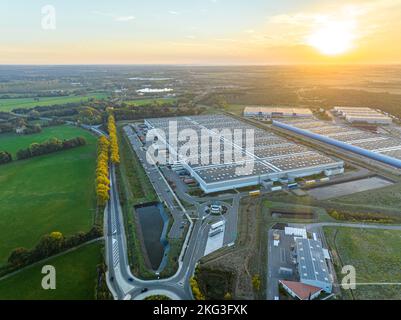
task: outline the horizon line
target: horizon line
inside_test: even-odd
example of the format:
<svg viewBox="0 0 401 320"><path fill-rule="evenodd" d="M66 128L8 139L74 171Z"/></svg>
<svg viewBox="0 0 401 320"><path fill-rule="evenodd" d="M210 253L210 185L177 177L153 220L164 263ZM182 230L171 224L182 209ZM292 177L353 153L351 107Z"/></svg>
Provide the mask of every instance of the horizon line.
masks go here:
<svg viewBox="0 0 401 320"><path fill-rule="evenodd" d="M401 66L401 62L379 63L329 63L320 62L318 63L277 63L243 64L221 64L217 63L205 64L201 63L197 64L195 63L191 64L171 63L39 63L41 64L33 63L0 63L0 67L7 66L74 66L165 66L188 67L247 67L286 66Z"/></svg>

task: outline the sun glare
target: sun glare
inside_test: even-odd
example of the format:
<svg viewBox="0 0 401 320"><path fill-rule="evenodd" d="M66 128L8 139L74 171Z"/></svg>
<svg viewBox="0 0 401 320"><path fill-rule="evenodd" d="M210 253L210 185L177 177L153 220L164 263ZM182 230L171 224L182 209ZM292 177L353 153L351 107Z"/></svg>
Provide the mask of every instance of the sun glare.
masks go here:
<svg viewBox="0 0 401 320"><path fill-rule="evenodd" d="M318 50L323 54L328 55L338 55L343 54L347 52L352 49L355 37L353 31L354 27L353 23L347 22L327 22L322 25L310 35L307 39L307 43Z"/></svg>

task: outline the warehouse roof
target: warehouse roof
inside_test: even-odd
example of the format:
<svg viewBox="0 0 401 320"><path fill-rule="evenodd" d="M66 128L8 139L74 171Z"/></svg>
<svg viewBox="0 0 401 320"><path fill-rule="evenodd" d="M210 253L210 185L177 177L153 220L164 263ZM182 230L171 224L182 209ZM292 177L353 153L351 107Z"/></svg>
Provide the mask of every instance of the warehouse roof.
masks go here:
<svg viewBox="0 0 401 320"><path fill-rule="evenodd" d="M320 241L311 239L299 238L295 239L297 250L297 259L299 264L298 268L301 281L307 280L312 281L317 280L317 281L329 283L330 281L330 277L327 265L325 259L324 252Z"/></svg>
<svg viewBox="0 0 401 320"><path fill-rule="evenodd" d="M279 122L317 134L351 145L376 153L378 153L392 157L397 159L401 159L401 139L382 134L372 133L345 125L336 124L329 122L321 123L323 122L313 119L296 119L298 120L290 119L284 119L279 121Z"/></svg>
<svg viewBox="0 0 401 320"><path fill-rule="evenodd" d="M244 109L244 113L270 113L268 114L275 113L280 114L280 113L284 114L305 115L312 115L312 113L310 109L304 108L300 108L280 107L247 107Z"/></svg>
<svg viewBox="0 0 401 320"><path fill-rule="evenodd" d="M303 170L310 168L315 171L318 166L322 171L330 167L342 166L343 162L329 157L279 136L270 131L266 131L234 118L218 114L212 115L146 119L146 123L151 127L163 130L170 153L186 166L190 173L196 176L200 183L213 184L235 181L239 183L247 183L252 179L266 179L274 175ZM189 139L181 140L171 145L168 140L175 135L180 135L183 128L192 129L199 135ZM211 137L206 141L210 144L205 146L199 133L206 133ZM222 132L228 129L229 136L225 136ZM238 131L238 139L232 139ZM242 170L244 167L252 170ZM171 128L172 123L177 127ZM246 165L252 162L252 166ZM190 146L192 148L181 148Z"/></svg>
<svg viewBox="0 0 401 320"><path fill-rule="evenodd" d="M292 235L297 237L301 237L307 239L307 232L305 228L299 228L289 227L285 227L285 234L288 235Z"/></svg>

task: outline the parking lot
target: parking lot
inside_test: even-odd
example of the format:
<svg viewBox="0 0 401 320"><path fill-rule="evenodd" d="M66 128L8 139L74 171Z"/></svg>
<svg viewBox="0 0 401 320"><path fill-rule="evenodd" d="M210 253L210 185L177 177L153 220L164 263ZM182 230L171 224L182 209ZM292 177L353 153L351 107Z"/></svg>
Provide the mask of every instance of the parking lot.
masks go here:
<svg viewBox="0 0 401 320"><path fill-rule="evenodd" d="M318 200L324 200L338 197L359 192L385 187L394 184L390 181L379 177L372 177L370 178L361 179L322 187L315 188L308 191L308 194L312 196Z"/></svg>
<svg viewBox="0 0 401 320"><path fill-rule="evenodd" d="M279 280L297 280L297 271L293 255L295 243L293 237L285 235L284 230L269 229L268 234L268 271L267 300L274 300L274 298L279 296ZM277 233L280 237L280 241L278 246L274 246L273 241L273 233ZM280 272L281 268L282 272ZM287 270L287 272L283 272Z"/></svg>

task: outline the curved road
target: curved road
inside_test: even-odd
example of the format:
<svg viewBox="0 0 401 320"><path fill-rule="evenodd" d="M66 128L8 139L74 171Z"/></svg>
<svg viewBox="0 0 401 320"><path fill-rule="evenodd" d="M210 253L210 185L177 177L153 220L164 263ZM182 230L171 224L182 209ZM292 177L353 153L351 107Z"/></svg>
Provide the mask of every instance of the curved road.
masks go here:
<svg viewBox="0 0 401 320"><path fill-rule="evenodd" d="M158 292L161 290L168 296L173 299L182 299L189 300L193 298L189 282L198 261L203 255L208 235L209 226L206 220L198 219L194 220L192 231L190 227L187 235L188 239L187 244L180 255L178 271L170 278L155 280L143 280L136 277L131 273L128 261L126 239L122 212L118 197L118 193L114 166L112 165L110 171L110 198L105 211L106 262L108 266L108 273L107 277L110 290L113 292L115 299L123 299L128 297L135 298L143 296L145 287L148 292Z"/></svg>

